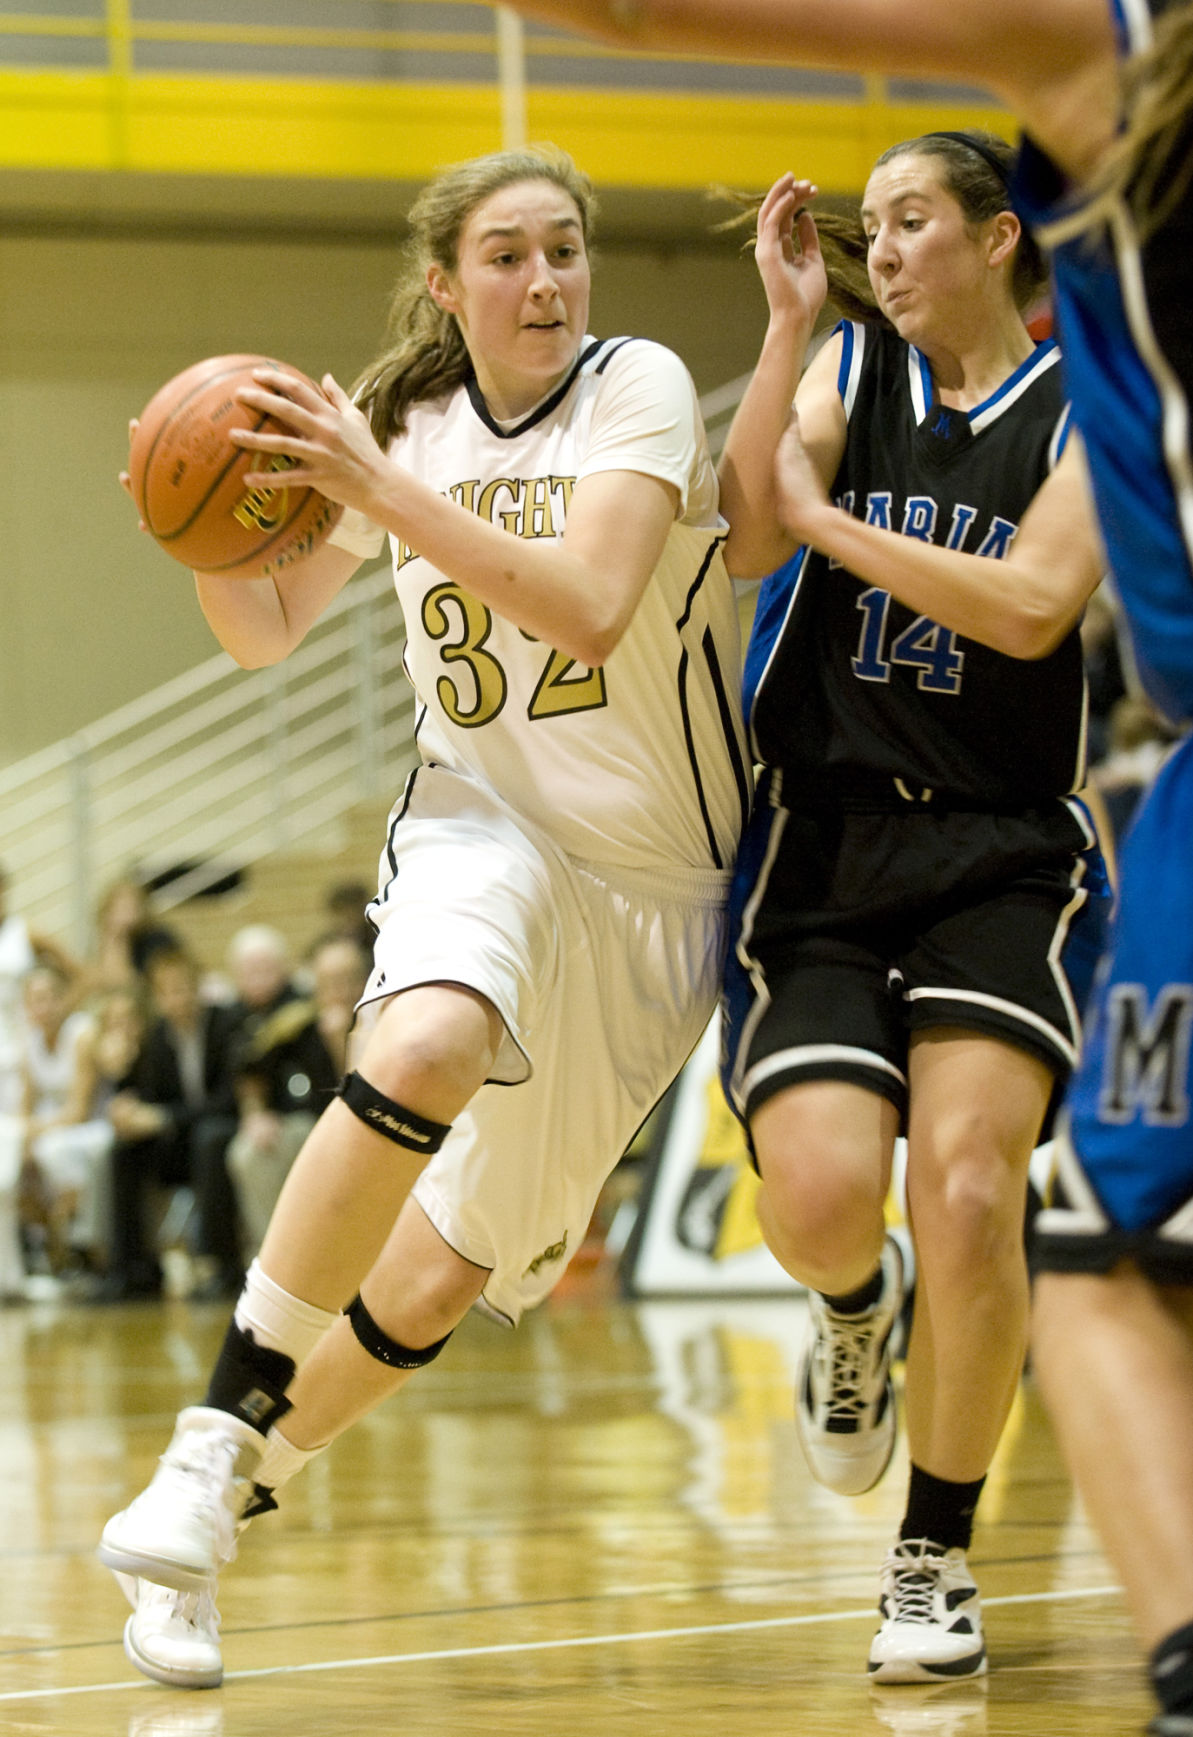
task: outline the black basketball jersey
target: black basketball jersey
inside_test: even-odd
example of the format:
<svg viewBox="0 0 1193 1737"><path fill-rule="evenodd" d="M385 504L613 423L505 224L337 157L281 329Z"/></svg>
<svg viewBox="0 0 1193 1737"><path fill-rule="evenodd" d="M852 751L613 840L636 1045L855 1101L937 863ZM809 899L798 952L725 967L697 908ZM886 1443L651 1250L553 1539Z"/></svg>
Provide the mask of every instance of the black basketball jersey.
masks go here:
<svg viewBox="0 0 1193 1737"><path fill-rule="evenodd" d="M746 693L756 757L791 774L784 785L837 789L878 776L999 808L1029 805L1074 790L1084 775L1085 680L1079 635L1075 629L1054 653L1036 662L1011 658L920 615L807 548L767 581L761 594L746 668ZM937 403L926 358L887 326L846 323L839 385L848 421L847 448L831 492L844 511L894 531L993 559L1006 556L1025 510L1059 457L1068 423L1056 345L1046 341L985 402L966 413Z"/></svg>

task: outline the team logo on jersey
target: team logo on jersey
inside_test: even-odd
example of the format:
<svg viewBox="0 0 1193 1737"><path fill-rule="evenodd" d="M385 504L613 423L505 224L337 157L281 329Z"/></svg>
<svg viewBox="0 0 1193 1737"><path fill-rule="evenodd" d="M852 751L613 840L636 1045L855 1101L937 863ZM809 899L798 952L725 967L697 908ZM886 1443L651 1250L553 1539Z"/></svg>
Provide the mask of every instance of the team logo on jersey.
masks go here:
<svg viewBox="0 0 1193 1737"><path fill-rule="evenodd" d="M1099 1102L1100 1119L1120 1126L1141 1117L1145 1124L1156 1126L1183 1126L1189 1119L1188 1076L1191 1039L1193 1032L1193 984L1169 984L1163 988L1150 1009L1146 988L1140 984L1117 984L1108 996L1106 1059Z"/></svg>
<svg viewBox="0 0 1193 1737"><path fill-rule="evenodd" d="M482 484L479 478L453 484L444 494L467 511L518 536L526 538L554 538L562 534L576 479L572 476L549 475L544 477L497 477ZM394 570L399 570L418 554L405 543L397 545Z"/></svg>

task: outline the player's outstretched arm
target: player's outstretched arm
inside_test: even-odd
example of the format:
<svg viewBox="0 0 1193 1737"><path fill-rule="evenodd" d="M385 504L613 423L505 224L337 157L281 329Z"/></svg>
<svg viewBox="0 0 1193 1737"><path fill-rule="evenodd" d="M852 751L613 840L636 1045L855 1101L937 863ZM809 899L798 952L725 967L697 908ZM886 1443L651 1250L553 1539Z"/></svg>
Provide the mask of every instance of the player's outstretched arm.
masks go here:
<svg viewBox="0 0 1193 1737"><path fill-rule="evenodd" d="M983 86L1014 110L1033 134L1073 174L1085 173L1112 133L1117 109L1112 28L1107 0L899 0L696 0L511 0L518 11L531 18L577 31L627 49L670 50L897 76L944 79Z"/></svg>
<svg viewBox="0 0 1193 1737"><path fill-rule="evenodd" d="M1014 658L1037 659L1052 653L1077 623L1104 570L1081 443L1072 435L1061 460L1033 499L1007 556L1000 560L948 549L858 520L832 503L800 439L799 418L794 415L776 456L778 508L792 535L838 561L852 576L882 588L908 607L942 625Z"/></svg>

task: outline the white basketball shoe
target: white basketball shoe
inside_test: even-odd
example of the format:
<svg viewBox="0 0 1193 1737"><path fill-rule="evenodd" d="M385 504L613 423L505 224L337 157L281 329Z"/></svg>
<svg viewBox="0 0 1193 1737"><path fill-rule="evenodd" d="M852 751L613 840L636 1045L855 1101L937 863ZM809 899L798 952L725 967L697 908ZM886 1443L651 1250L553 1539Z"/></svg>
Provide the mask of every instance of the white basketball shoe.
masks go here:
<svg viewBox="0 0 1193 1737"><path fill-rule="evenodd" d="M944 1551L926 1539L896 1541L881 1567L879 1611L883 1619L871 1645L868 1667L871 1681L883 1683L919 1683L948 1681L985 1674L987 1665L979 1596L961 1548Z"/></svg>
<svg viewBox="0 0 1193 1737"><path fill-rule="evenodd" d="M126 1656L142 1674L171 1687L202 1689L218 1687L222 1681L223 1665L219 1639L219 1616L214 1599L214 1581L202 1590L181 1591L118 1572L115 1576L133 1609L125 1625L123 1639Z"/></svg>
<svg viewBox="0 0 1193 1737"><path fill-rule="evenodd" d="M105 1525L98 1551L101 1562L114 1571L184 1591L204 1592L215 1575L235 1556L237 1527L255 1496L251 1473L264 1451L265 1439L252 1427L224 1410L195 1406L180 1413L174 1435L148 1487Z"/></svg>
<svg viewBox="0 0 1193 1737"><path fill-rule="evenodd" d="M811 1331L800 1362L796 1391L796 1428L809 1466L818 1482L844 1495L858 1495L872 1488L884 1474L895 1448L897 1407L890 1373L892 1332L899 1316L903 1294L903 1261L898 1245L887 1236L881 1258L883 1289L879 1300L866 1312L854 1315L837 1314L817 1292L809 1292Z"/></svg>

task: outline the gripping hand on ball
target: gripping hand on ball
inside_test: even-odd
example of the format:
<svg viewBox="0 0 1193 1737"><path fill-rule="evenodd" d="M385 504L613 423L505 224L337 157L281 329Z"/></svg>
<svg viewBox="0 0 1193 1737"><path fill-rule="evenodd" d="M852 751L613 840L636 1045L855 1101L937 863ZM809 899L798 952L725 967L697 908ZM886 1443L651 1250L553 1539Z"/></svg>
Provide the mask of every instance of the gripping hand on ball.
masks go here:
<svg viewBox="0 0 1193 1737"><path fill-rule="evenodd" d="M320 391L291 376L260 369L254 375L261 385L239 389L237 400L269 416L278 427L232 431L231 438L239 446L264 455L279 455L291 461L286 480L289 485L308 485L333 500L368 514L381 491L392 485L395 469L375 441L368 421L330 374L324 375ZM246 473L244 480L250 486L269 486L277 482L277 469L263 468Z"/></svg>

